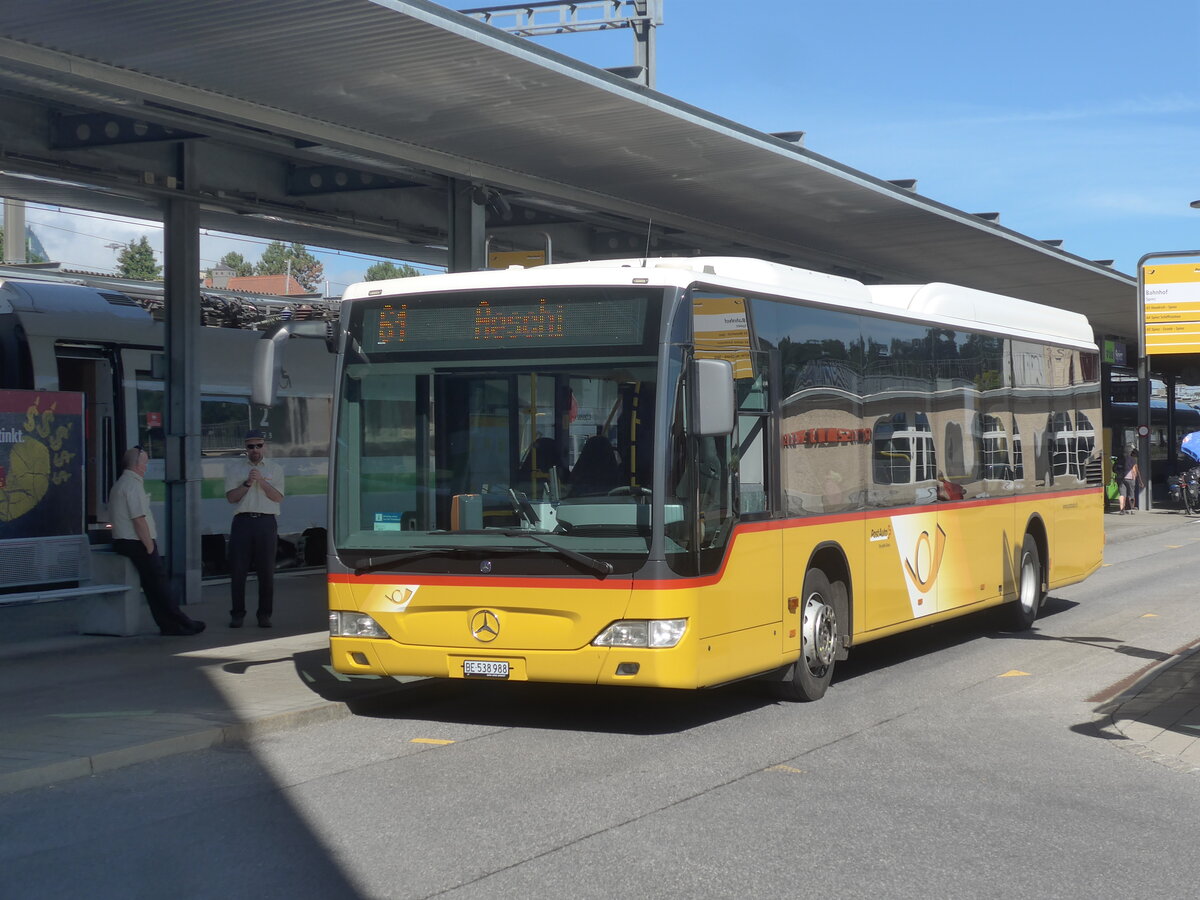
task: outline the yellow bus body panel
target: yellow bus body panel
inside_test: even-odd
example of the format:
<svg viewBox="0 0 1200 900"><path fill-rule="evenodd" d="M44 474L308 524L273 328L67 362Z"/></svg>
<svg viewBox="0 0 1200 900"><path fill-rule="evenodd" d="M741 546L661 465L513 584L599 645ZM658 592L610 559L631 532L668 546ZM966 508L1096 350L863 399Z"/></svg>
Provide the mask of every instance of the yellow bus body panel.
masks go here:
<svg viewBox="0 0 1200 900"><path fill-rule="evenodd" d="M1016 599L1019 552L1026 533L1044 526L1049 559L1042 559L1050 589L1081 581L1101 566L1103 551L1103 497L1098 489L1018 498L1003 496L914 507L877 514L859 512L800 521L747 523L734 532L721 571L708 577L637 581L629 577L523 578L480 576L415 576L412 583L382 576L330 575L330 609L366 613L376 620L392 639L331 637L333 667L342 673L462 678L464 660L507 661L510 680L690 688L713 686L782 668L799 658L802 626L799 613L804 576L816 553L828 550L842 557L849 579L851 646ZM675 648L607 648L591 644L604 627L620 619L687 619L685 635Z"/></svg>

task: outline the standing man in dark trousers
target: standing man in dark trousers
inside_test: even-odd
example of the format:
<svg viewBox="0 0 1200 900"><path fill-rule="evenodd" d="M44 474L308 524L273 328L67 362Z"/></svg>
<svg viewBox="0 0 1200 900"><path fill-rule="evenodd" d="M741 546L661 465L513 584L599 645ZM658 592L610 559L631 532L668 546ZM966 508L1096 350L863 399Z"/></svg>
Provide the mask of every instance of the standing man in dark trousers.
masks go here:
<svg viewBox="0 0 1200 900"><path fill-rule="evenodd" d="M205 623L188 617L170 594L164 566L157 548L155 522L144 486L144 477L148 463L148 455L140 445L127 450L122 459L123 471L110 492L109 503L113 550L131 560L136 568L151 613L162 635L184 636L197 634L205 630Z"/></svg>
<svg viewBox="0 0 1200 900"><path fill-rule="evenodd" d="M246 457L228 464L225 485L227 500L236 507L230 532L228 557L231 580L231 628L241 628L246 613L245 600L245 585L248 572L253 568L258 579L258 597L257 620L259 627L270 628L273 609L273 581L277 544L277 518L284 495L284 476L280 465L265 458L266 440L262 431L252 430L245 434Z"/></svg>

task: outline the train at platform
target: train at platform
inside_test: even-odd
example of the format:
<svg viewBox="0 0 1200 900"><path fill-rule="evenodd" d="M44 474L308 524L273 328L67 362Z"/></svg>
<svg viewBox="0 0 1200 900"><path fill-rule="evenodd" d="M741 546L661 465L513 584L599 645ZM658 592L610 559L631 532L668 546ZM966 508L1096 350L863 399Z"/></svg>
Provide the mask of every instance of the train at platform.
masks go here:
<svg viewBox="0 0 1200 900"><path fill-rule="evenodd" d="M79 392L84 397L83 488L86 531L92 544L106 541L109 529L108 498L124 449L140 444L152 458L145 482L159 523L165 521L165 326L161 320L162 285L113 284L112 279L63 278L7 269L0 273L0 389ZM337 306L310 299L255 297L205 290L202 294L202 323L197 351L201 387L200 434L202 479L200 520L203 575L223 575L232 508L224 497L223 472L226 461L242 453L244 432L254 427L268 435L271 457L284 468L288 495L279 522L281 567L324 564L333 359L314 342L296 342L280 393L280 402L269 409L255 408L250 401L251 359L262 334L284 320L333 316Z"/></svg>

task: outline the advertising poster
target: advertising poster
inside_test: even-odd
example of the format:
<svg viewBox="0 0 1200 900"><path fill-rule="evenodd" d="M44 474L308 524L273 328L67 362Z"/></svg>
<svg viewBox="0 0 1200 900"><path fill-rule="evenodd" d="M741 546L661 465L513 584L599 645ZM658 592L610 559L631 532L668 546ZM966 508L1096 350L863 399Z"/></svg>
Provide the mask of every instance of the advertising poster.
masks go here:
<svg viewBox="0 0 1200 900"><path fill-rule="evenodd" d="M0 391L0 540L83 534L83 477L83 393L28 391Z"/></svg>

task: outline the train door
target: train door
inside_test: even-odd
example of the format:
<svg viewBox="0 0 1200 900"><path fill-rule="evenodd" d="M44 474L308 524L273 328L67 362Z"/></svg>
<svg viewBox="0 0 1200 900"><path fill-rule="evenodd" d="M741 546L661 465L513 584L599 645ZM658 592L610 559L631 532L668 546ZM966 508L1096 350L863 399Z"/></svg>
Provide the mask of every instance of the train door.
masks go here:
<svg viewBox="0 0 1200 900"><path fill-rule="evenodd" d="M103 347L69 346L56 346L59 389L67 391L78 391L85 395L84 419L85 429L84 445L86 490L85 499L85 517L89 530L102 528L109 522L107 505L109 492L119 472L118 446L119 424L116 386L118 382L117 367L110 351Z"/></svg>

